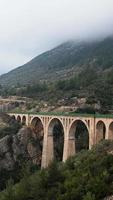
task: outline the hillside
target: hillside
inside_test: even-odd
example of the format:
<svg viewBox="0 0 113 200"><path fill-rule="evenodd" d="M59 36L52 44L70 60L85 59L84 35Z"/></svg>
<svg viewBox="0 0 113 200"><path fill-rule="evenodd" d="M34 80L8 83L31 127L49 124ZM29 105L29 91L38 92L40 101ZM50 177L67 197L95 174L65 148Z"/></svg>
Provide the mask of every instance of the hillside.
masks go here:
<svg viewBox="0 0 113 200"><path fill-rule="evenodd" d="M109 69L109 68L113 67L113 38L106 38L106 39L102 41L92 42L81 42L77 43L73 41L70 41L59 46L53 49L38 56L26 64L15 69L6 74L2 75L0 78L0 84L9 85L15 85L20 84L18 85L28 84L46 81L53 81L59 79L65 79L71 77L87 67L90 67L95 69L99 72L97 73L102 73Z"/></svg>

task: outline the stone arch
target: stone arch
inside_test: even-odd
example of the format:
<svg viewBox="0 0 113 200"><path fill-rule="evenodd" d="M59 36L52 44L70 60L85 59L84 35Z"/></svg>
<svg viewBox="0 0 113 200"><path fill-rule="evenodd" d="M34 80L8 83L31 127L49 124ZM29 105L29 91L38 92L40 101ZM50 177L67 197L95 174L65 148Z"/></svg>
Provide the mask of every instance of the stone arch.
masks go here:
<svg viewBox="0 0 113 200"><path fill-rule="evenodd" d="M37 146L38 153L35 157L35 163L36 163L41 166L42 159L43 145L44 131L44 127L42 121L39 117L34 117L31 122L31 127L33 135L33 136L32 140L34 141L36 146Z"/></svg>
<svg viewBox="0 0 113 200"><path fill-rule="evenodd" d="M47 139L47 156L48 154L47 163L50 164L48 163L54 159L60 161L64 160L63 159L64 143L64 127L62 121L58 118L53 118L49 121L48 126L48 130L47 134L48 132Z"/></svg>
<svg viewBox="0 0 113 200"><path fill-rule="evenodd" d="M37 121L40 121L42 124L43 126L43 122L42 119L38 116L33 116L35 117L31 118L30 122L31 121L30 123L32 127L36 125Z"/></svg>
<svg viewBox="0 0 113 200"><path fill-rule="evenodd" d="M22 118L22 125L26 125L26 117L25 114Z"/></svg>
<svg viewBox="0 0 113 200"><path fill-rule="evenodd" d="M81 151L83 149L89 149L89 129L86 122L85 121L80 119L75 119L77 120L74 120L71 124L69 128L68 146L68 156L74 155L77 152Z"/></svg>
<svg viewBox="0 0 113 200"><path fill-rule="evenodd" d="M106 137L106 128L105 123L101 120L97 122L96 127L96 143L97 143L103 139L107 138Z"/></svg>
<svg viewBox="0 0 113 200"><path fill-rule="evenodd" d="M113 140L113 122L111 122L109 126L108 133L108 139L109 139Z"/></svg>
<svg viewBox="0 0 113 200"><path fill-rule="evenodd" d="M21 122L21 116L19 114L17 117L17 120L20 124Z"/></svg>
<svg viewBox="0 0 113 200"><path fill-rule="evenodd" d="M40 134L42 137L44 134L44 128L42 120L38 117L34 117L31 122L31 126L35 134L38 135Z"/></svg>

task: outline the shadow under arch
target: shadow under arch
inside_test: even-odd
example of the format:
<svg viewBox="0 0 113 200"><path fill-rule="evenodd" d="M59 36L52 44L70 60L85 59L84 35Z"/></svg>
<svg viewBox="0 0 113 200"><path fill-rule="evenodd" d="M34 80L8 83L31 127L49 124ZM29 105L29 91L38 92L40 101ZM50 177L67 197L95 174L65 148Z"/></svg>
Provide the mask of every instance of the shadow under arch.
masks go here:
<svg viewBox="0 0 113 200"><path fill-rule="evenodd" d="M70 127L69 131L68 152L68 156L71 156L78 152L79 152L84 149L85 150L89 149L89 131L87 126L85 122L79 119L78 119L74 121L73 122Z"/></svg>
<svg viewBox="0 0 113 200"><path fill-rule="evenodd" d="M26 116L23 116L22 119L22 125L26 125Z"/></svg>
<svg viewBox="0 0 113 200"><path fill-rule="evenodd" d="M21 123L21 118L19 114L17 117L17 122L20 123Z"/></svg>
<svg viewBox="0 0 113 200"><path fill-rule="evenodd" d="M96 127L96 143L97 143L102 140L106 138L106 128L105 123L101 120L97 122Z"/></svg>
<svg viewBox="0 0 113 200"><path fill-rule="evenodd" d="M64 128L62 123L60 119L56 118L54 118L49 122L48 129L47 145L48 158L46 159L48 159L48 163L54 159L58 161L62 161L63 159L64 143Z"/></svg>
<svg viewBox="0 0 113 200"><path fill-rule="evenodd" d="M42 121L39 117L34 117L31 122L31 126L34 130L34 133L37 135L43 135L44 133L44 127Z"/></svg>
<svg viewBox="0 0 113 200"><path fill-rule="evenodd" d="M113 140L113 122L111 122L109 126L108 133L108 139Z"/></svg>
<svg viewBox="0 0 113 200"><path fill-rule="evenodd" d="M35 157L34 159L36 160L35 163L36 163L40 166L41 166L42 158L43 144L44 131L44 127L42 121L39 117L34 117L31 122L31 127L33 135L33 136L32 140L33 139L36 146L37 144L38 153Z"/></svg>

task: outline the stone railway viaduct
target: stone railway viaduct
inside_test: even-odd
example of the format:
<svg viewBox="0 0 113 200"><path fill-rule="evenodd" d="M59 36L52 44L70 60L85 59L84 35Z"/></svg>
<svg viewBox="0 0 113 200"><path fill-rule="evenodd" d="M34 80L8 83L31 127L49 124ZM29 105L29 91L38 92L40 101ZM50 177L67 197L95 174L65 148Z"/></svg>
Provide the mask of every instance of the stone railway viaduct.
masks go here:
<svg viewBox="0 0 113 200"><path fill-rule="evenodd" d="M27 126L35 126L38 121L42 124L44 136L43 134L43 141L42 160L42 164L41 162L42 167L47 167L49 163L53 160L54 156L53 149L53 129L56 123L59 122L62 126L64 134L64 139L63 156L62 160L65 161L70 156L74 155L76 152L75 142L76 128L78 122L82 122L85 126L87 129L89 136L89 150L94 145L98 143L101 139L113 139L113 115L100 115L80 114L53 114L47 113L43 114L39 113L35 114L26 114L8 113L9 115L13 117L18 121Z"/></svg>

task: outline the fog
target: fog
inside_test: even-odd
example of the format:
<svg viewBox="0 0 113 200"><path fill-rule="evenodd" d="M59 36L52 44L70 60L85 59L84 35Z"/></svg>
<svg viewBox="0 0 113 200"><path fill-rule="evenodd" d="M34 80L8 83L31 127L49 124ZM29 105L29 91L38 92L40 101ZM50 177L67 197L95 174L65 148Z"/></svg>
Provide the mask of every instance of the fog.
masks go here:
<svg viewBox="0 0 113 200"><path fill-rule="evenodd" d="M34 57L70 39L79 40L85 40L100 39L108 36L113 34L113 0L0 0L0 74L5 73L12 69L16 68L18 66L22 65Z"/></svg>

